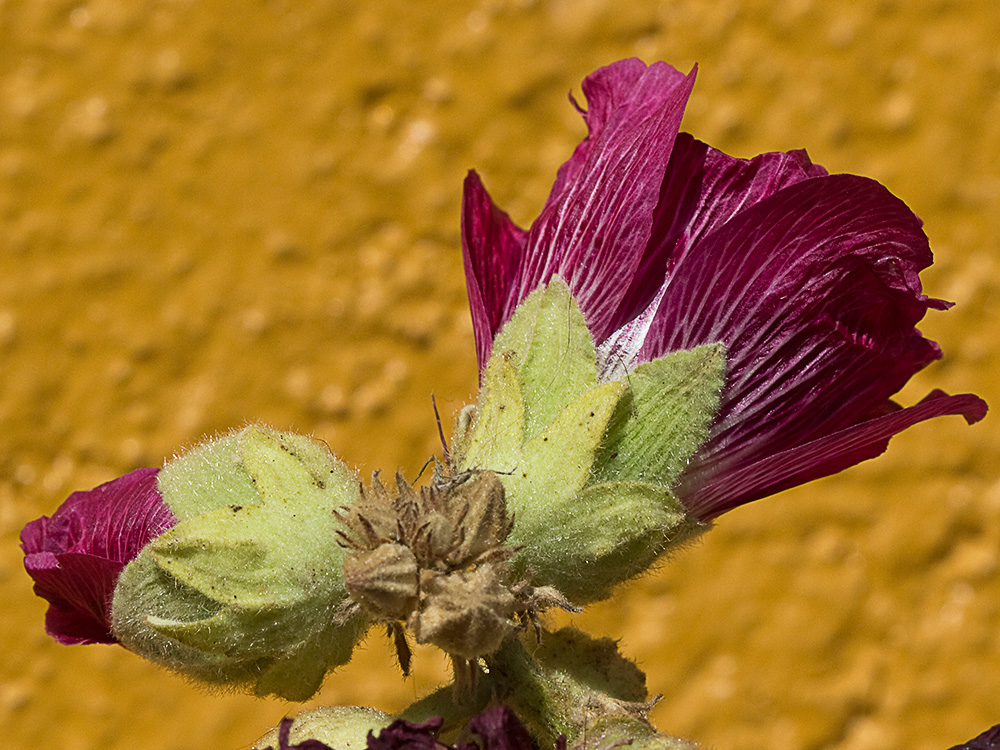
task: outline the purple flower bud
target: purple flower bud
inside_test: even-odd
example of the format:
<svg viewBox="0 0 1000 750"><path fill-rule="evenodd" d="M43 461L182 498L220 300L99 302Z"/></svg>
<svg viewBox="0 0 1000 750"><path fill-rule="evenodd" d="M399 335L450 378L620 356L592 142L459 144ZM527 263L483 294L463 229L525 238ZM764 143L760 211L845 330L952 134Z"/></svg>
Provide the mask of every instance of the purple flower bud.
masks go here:
<svg viewBox="0 0 1000 750"><path fill-rule="evenodd" d="M46 617L46 632L64 644L116 643L111 631L111 603L115 585L121 572L151 540L177 523L177 519L164 502L157 488L158 469L142 468L90 490L73 493L51 517L42 517L26 525L20 534L25 568L34 581L34 593L50 602Z"/></svg>

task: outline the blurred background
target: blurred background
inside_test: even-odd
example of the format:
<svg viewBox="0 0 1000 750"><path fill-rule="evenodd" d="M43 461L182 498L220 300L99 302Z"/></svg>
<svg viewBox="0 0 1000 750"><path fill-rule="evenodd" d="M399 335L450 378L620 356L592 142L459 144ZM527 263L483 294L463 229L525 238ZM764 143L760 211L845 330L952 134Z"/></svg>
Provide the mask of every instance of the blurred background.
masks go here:
<svg viewBox="0 0 1000 750"><path fill-rule="evenodd" d="M0 584L3 606L0 652L0 722L6 748L187 750L245 747L299 705L208 693L115 647L61 647L43 633L44 602L33 596L17 544L21 525L54 509L69 494L163 459L206 436L256 421L317 436L366 477L376 469L413 475L439 446L430 398L435 394L446 424L475 393L477 374L461 266L459 212L462 178L475 166L497 200L524 226L539 212L558 167L586 131L566 97L592 69L629 55L700 69L683 128L737 156L803 147L827 169L875 176L924 218L938 263L923 276L928 293L958 303L922 325L947 353L899 394L909 404L933 388L977 392L1000 409L1000 343L1000 15L993 0L668 0L481 0L474 2L219 0L0 0ZM971 429L956 417L921 425L896 438L881 459L724 515L703 541L572 621L593 634L612 636L647 671L650 692L665 696L653 713L659 727L720 750L944 750L1000 721L1000 435L995 414ZM348 702L397 711L447 677L444 657L421 650L411 679L402 678L376 633L310 705Z"/></svg>

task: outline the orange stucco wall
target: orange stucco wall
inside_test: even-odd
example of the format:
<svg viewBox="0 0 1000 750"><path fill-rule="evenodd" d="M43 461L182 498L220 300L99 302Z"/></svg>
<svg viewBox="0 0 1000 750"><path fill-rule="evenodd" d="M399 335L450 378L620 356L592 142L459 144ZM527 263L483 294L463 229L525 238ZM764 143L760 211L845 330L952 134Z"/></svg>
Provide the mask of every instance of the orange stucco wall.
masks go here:
<svg viewBox="0 0 1000 750"><path fill-rule="evenodd" d="M976 391L1000 407L1000 294L1000 14L993 0L663 0L482 0L478 2L130 0L0 0L0 591L0 731L8 748L177 750L245 747L296 705L205 692L115 647L60 647L42 632L44 603L33 597L17 545L19 527L81 489L166 457L206 435L257 420L321 437L365 475L377 468L413 474L438 447L430 394L448 416L473 396L476 372L460 262L458 210L462 177L476 166L499 203L527 224L541 207L557 167L585 131L565 97L592 68L632 55L701 69L684 128L737 156L802 147L828 169L873 175L906 200L924 220L939 262L925 277L929 293L958 303L922 326L947 352L901 394L909 404L933 387ZM573 621L597 635L612 635L647 670L660 727L722 750L939 750L1000 722L1000 433L993 418L971 429L955 418L920 426L898 438L879 461L732 512L701 543ZM421 650L411 680L401 679L380 639L372 637L351 666L330 678L315 703L360 703L396 711L444 678L444 658Z"/></svg>

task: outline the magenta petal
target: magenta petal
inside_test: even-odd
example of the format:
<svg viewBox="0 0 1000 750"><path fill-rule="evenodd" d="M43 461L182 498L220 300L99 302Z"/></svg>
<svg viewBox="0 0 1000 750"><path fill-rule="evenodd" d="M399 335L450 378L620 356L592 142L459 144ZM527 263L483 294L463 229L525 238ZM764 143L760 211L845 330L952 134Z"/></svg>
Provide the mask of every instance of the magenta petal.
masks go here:
<svg viewBox="0 0 1000 750"><path fill-rule="evenodd" d="M694 69L687 77L662 62L647 67L637 59L621 61L596 71L582 83L589 107L585 117L590 132L561 170L543 211L530 230L516 291L508 296L504 319L509 318L519 302L556 272L565 277L580 305L597 341L613 331L614 315L650 238L654 214L668 160L695 77Z"/></svg>
<svg viewBox="0 0 1000 750"><path fill-rule="evenodd" d="M740 505L815 479L833 474L884 452L892 436L917 423L943 415L962 415L970 425L981 420L987 412L987 405L981 398L971 394L949 395L939 390L931 393L916 405L871 419L728 471L706 472L695 478L688 477L678 489L678 494L691 513L702 520L708 520Z"/></svg>
<svg viewBox="0 0 1000 750"><path fill-rule="evenodd" d="M400 719L396 720L376 734L369 732L366 746L367 750L449 750L449 746L443 744L436 738L443 724L443 719L439 717L433 717L422 723L413 723Z"/></svg>
<svg viewBox="0 0 1000 750"><path fill-rule="evenodd" d="M462 213L462 241L466 280L480 370L484 369L492 347L493 340L505 321L505 311L512 287L516 282L528 234L512 222L507 214L495 206L476 172L470 171L465 180Z"/></svg>
<svg viewBox="0 0 1000 750"><path fill-rule="evenodd" d="M25 568L35 581L35 593L50 602L46 615L46 632L61 643L69 645L84 643L114 643L115 639L110 632L110 621L108 617L109 593L113 592L115 584L123 566L118 562L95 556L76 553L65 553L58 555L45 552L25 555Z"/></svg>
<svg viewBox="0 0 1000 750"><path fill-rule="evenodd" d="M177 520L159 494L156 482L158 470L146 467L90 490L73 493L51 518L42 517L26 525L21 534L21 545L25 555L25 568L35 581L34 592L51 603L46 618L46 631L62 643L115 642L110 630L110 603L118 575L150 540L175 524Z"/></svg>
<svg viewBox="0 0 1000 750"><path fill-rule="evenodd" d="M717 340L726 343L728 373L720 413L707 442L692 461L687 474L692 477L730 466L740 466L880 414L889 398L918 370L941 355L935 343L924 339L914 327L934 301L922 296L918 274L932 259L919 221L905 205L874 181L845 174L800 181L745 210L691 249L673 269L655 319L641 351L643 360Z"/></svg>
<svg viewBox="0 0 1000 750"><path fill-rule="evenodd" d="M512 709L502 704L493 707L472 718L467 725L466 731L478 735L484 750L521 750L533 746L530 734Z"/></svg>
<svg viewBox="0 0 1000 750"><path fill-rule="evenodd" d="M752 159L741 159L729 156L695 139L687 133L680 133L675 141L661 190L651 238L615 318L618 327L639 315L655 297L670 269L707 235L722 226L739 213L788 186L811 177L826 176L826 170L811 163L804 151L764 153Z"/></svg>
<svg viewBox="0 0 1000 750"><path fill-rule="evenodd" d="M543 211L526 236L491 204L477 177L467 180L463 236L480 367L484 368L493 336L525 297L557 273L568 281L597 345L598 381L625 378L634 367L673 352L712 343L725 344L727 371L719 408L706 441L690 460L677 488L678 496L699 514L709 518L741 503L841 469L882 452L889 437L915 421L946 413L961 413L974 422L986 407L975 396L938 397L899 413L890 398L919 370L942 355L915 327L928 310L950 305L923 295L918 273L933 261L919 218L877 182L852 175L829 175L802 151L764 154L749 160L733 158L676 131L694 79L666 66L627 59L597 71L584 81L589 134L561 169Z"/></svg>

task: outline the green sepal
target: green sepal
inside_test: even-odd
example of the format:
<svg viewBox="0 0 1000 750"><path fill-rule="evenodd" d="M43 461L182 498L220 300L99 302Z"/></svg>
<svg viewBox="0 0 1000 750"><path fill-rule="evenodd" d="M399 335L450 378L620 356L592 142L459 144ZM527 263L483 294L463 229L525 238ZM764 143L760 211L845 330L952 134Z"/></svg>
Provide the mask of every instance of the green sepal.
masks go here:
<svg viewBox="0 0 1000 750"><path fill-rule="evenodd" d="M151 543L150 553L159 566L175 579L228 607L241 610L267 610L284 608L313 599L323 589L328 596L347 596L342 579L335 574L343 563L344 551L335 543L334 506L317 506L318 514L292 503L276 508L273 502L266 505L221 508L182 522Z"/></svg>
<svg viewBox="0 0 1000 750"><path fill-rule="evenodd" d="M610 418L625 388L622 382L611 382L591 388L562 410L545 430L527 441L522 447L519 462L509 470L505 487L513 497L512 508L516 515L515 536L518 528L533 524L535 518L549 513L552 508L558 506L565 512L573 513L574 509L565 505L587 482L595 456Z"/></svg>
<svg viewBox="0 0 1000 750"><path fill-rule="evenodd" d="M623 400L609 426L608 433L594 466L593 482L634 480L672 486L694 453L707 439L710 426L718 411L726 366L724 344L718 343L699 346L692 350L673 352L662 358L641 364L624 378L630 389L629 397Z"/></svg>
<svg viewBox="0 0 1000 750"><path fill-rule="evenodd" d="M261 663L269 660L258 658L234 658L195 649L162 634L150 626L150 618L196 621L213 618L220 610L220 605L171 579L144 550L139 556L126 566L118 580L113 599L112 613L113 631L117 639L127 648L145 658L209 684L234 685L251 685L262 670Z"/></svg>
<svg viewBox="0 0 1000 750"><path fill-rule="evenodd" d="M298 714L294 719L288 738L288 745L293 748L306 744L306 740L315 740L333 748L363 748L367 746L367 737L369 732L377 734L394 720L391 716L373 708L350 706L323 706ZM280 746L279 730L276 726L254 744L253 750L261 750Z"/></svg>
<svg viewBox="0 0 1000 750"><path fill-rule="evenodd" d="M245 658L256 658L273 655L279 648L287 648L300 642L302 635L289 633L285 622L276 620L273 613L235 612L229 609L222 609L213 616L199 620L172 619L151 615L146 618L147 624L161 634L206 654Z"/></svg>
<svg viewBox="0 0 1000 750"><path fill-rule="evenodd" d="M330 668L344 664L350 660L354 646L370 624L363 618L358 618L345 625L338 625L331 622L312 638L304 642L295 650L273 660L258 678L252 688L258 696L279 695L287 700L304 701L312 697L319 689L326 673Z"/></svg>
<svg viewBox="0 0 1000 750"><path fill-rule="evenodd" d="M524 434L529 439L549 425L558 413L586 391L596 385L596 354L593 340L582 314L565 281L560 276L553 276L546 287L534 291L516 311L494 341L494 350L509 358L518 372L524 403Z"/></svg>
<svg viewBox="0 0 1000 750"><path fill-rule="evenodd" d="M114 633L123 645L142 656L205 683L229 687L244 686L259 695L277 695L288 700L304 700L314 694L327 671L349 661L352 650L370 623L360 616L341 624L330 618L328 612L289 611L262 616L228 610L168 577L145 551L124 569L115 593L113 611Z"/></svg>
<svg viewBox="0 0 1000 750"><path fill-rule="evenodd" d="M479 403L471 427L459 422L452 454L461 466L509 470L522 443L540 433L571 403L596 385L596 356L593 341L582 315L565 282L555 275L547 286L537 289L525 299L498 335L485 371Z"/></svg>
<svg viewBox="0 0 1000 750"><path fill-rule="evenodd" d="M515 559L515 563L544 583L555 587L577 605L605 598L615 586L645 571L665 549L700 533L704 527L686 514L682 505L668 489L653 484L633 482L617 482L589 486L563 502L542 508L531 524L516 524L511 541L524 546Z"/></svg>
<svg viewBox="0 0 1000 750"><path fill-rule="evenodd" d="M529 294L517 307L511 318L507 321L494 339L491 360L499 353L504 354L518 372L523 366L535 334L536 323L541 309L543 297L547 287L541 286Z"/></svg>
<svg viewBox="0 0 1000 750"><path fill-rule="evenodd" d="M357 496L357 479L345 465L330 454L326 447L307 437L258 425L233 432L193 448L165 465L157 477L158 488L164 500L178 519L185 520L206 511L226 506L258 504L262 499L255 482L260 478L253 475L248 464L256 454L266 457L271 446L277 445L298 462L300 471L311 477L316 485L350 502Z"/></svg>
<svg viewBox="0 0 1000 750"><path fill-rule="evenodd" d="M507 545L521 549L514 561L538 584L553 585L578 604L605 597L615 585L646 570L665 549L699 532L702 527L687 515L671 491L693 453L704 443L718 411L726 366L724 345L710 344L641 364L619 381L598 384L594 345L583 317L565 282L557 276L527 297L496 338L476 409L459 421L452 457L455 468L495 470L504 486L508 505L516 519Z"/></svg>
<svg viewBox="0 0 1000 750"><path fill-rule="evenodd" d="M524 407L519 379L510 355L496 354L489 359L480 396L480 401L474 421L461 448L453 454L463 468L490 469L503 472L508 471L518 463L524 438Z"/></svg>
<svg viewBox="0 0 1000 750"><path fill-rule="evenodd" d="M237 443L246 480L257 494L249 504L225 504L182 521L152 542L149 551L156 563L175 579L228 607L247 610L268 610L303 604L320 598L335 602L347 596L340 569L346 552L334 541L339 526L333 512L339 507L353 503L358 494L357 485L344 486L340 480L340 464L327 452L325 469L302 462L298 456L314 459L313 451L294 451L288 435L251 427L239 433ZM335 479L328 483L317 478L316 474ZM183 486L196 487L190 478ZM201 479L211 485L211 477ZM229 442L222 447L228 454Z"/></svg>

